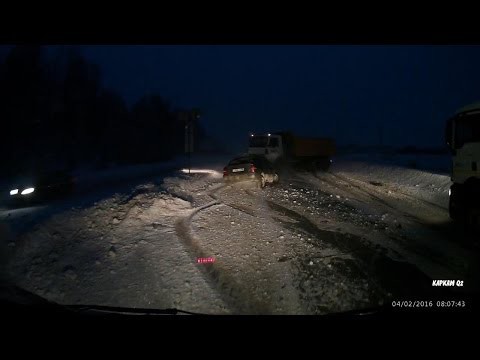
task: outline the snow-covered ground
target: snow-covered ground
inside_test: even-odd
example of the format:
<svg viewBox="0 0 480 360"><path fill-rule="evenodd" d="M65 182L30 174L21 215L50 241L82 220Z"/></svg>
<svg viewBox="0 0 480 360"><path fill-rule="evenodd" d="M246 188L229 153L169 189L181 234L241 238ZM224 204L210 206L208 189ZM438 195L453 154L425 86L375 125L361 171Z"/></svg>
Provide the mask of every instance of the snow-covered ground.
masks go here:
<svg viewBox="0 0 480 360"><path fill-rule="evenodd" d="M8 276L17 285L59 303L108 305L130 307L165 308L176 307L188 311L219 314L322 314L381 305L400 297L431 294L431 278L465 279L470 286L479 279L479 256L453 238L459 235L450 223L445 205L449 180L447 175L362 159L337 158L329 173L305 173L283 172L280 185L259 189L246 182L225 186L222 180L222 169L230 158L205 156L192 159L192 174L179 171L183 164L175 164L175 170L157 171L144 169L146 174L126 179L119 187L101 191L100 179L86 199L68 201L44 217L31 217L31 226L18 231L18 218L14 221L5 215L2 227L2 255ZM215 263L199 264L197 258L214 257Z"/></svg>
<svg viewBox="0 0 480 360"><path fill-rule="evenodd" d="M117 194L96 203L92 207L68 210L54 215L34 230L18 237L9 248L13 253L9 263L9 271L17 285L59 303L68 304L95 304L130 307L161 308L173 307L205 313L226 313L225 307L200 274L195 263L175 234L175 223L178 217L186 216L193 210L191 204L162 190L161 183L148 182L133 189L130 194Z"/></svg>
<svg viewBox="0 0 480 360"><path fill-rule="evenodd" d="M375 164L417 169L433 173L448 174L451 166L451 157L447 154L437 155L417 153L407 154L402 154L391 152L385 152L381 153L377 152L359 152L339 155L339 160L349 160L363 162L367 162L371 164Z"/></svg>
<svg viewBox="0 0 480 360"><path fill-rule="evenodd" d="M331 170L337 174L355 178L371 184L375 184L379 186L386 184L399 190L434 203L448 209L448 190L451 184L450 175L445 167L445 163L449 164L450 159L440 156L401 155L393 156L372 156L361 154L362 155L339 157L333 164ZM419 168L410 168L412 163L416 164ZM430 170L430 168L438 169L443 167L443 170ZM438 165L441 162L442 166Z"/></svg>

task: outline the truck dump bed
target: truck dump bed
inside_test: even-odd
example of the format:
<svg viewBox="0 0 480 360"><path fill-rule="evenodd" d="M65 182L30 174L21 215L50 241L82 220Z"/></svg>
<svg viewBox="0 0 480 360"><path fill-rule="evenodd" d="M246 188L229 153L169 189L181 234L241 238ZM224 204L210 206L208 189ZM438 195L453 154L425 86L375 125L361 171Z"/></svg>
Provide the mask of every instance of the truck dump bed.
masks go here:
<svg viewBox="0 0 480 360"><path fill-rule="evenodd" d="M333 139L327 138L309 138L293 136L292 150L292 154L297 157L332 157L335 153L335 144Z"/></svg>

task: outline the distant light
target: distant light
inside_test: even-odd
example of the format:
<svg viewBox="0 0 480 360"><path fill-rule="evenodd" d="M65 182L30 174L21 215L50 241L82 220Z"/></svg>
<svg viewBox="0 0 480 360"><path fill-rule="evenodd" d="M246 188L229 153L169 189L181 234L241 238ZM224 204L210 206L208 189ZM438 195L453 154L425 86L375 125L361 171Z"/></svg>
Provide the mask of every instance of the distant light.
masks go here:
<svg viewBox="0 0 480 360"><path fill-rule="evenodd" d="M34 192L34 188L26 188L28 189L24 189L21 193L21 195L26 195Z"/></svg>
<svg viewBox="0 0 480 360"><path fill-rule="evenodd" d="M251 134L251 137L254 137L254 134Z"/></svg>
<svg viewBox="0 0 480 360"><path fill-rule="evenodd" d="M189 169L183 169L182 168L181 172L186 173L204 173L211 174L215 175L220 173L214 170L208 169L190 169L190 172Z"/></svg>
<svg viewBox="0 0 480 360"><path fill-rule="evenodd" d="M268 136L271 136L270 132L269 134L268 132Z"/></svg>
<svg viewBox="0 0 480 360"><path fill-rule="evenodd" d="M14 195L18 194L18 189L15 189L10 191L10 195Z"/></svg>
<svg viewBox="0 0 480 360"><path fill-rule="evenodd" d="M450 197L451 195L451 189L449 187L448 193Z"/></svg>

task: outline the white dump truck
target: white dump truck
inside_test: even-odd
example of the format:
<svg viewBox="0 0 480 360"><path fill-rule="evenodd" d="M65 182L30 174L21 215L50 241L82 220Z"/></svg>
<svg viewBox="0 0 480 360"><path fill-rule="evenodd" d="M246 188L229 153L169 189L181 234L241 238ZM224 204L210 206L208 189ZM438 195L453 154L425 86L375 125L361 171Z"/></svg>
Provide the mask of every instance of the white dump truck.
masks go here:
<svg viewBox="0 0 480 360"><path fill-rule="evenodd" d="M262 155L274 164L285 163L303 168L327 170L330 165L332 156L335 154L335 144L334 140L330 138L312 137L299 137L290 132L275 132L277 133L259 134L250 134L248 154Z"/></svg>

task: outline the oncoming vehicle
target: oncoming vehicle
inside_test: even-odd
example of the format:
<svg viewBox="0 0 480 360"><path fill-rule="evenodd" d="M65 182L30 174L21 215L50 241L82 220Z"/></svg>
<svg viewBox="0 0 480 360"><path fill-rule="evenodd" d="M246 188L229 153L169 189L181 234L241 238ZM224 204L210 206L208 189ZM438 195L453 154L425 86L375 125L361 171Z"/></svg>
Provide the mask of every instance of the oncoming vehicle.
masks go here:
<svg viewBox="0 0 480 360"><path fill-rule="evenodd" d="M279 177L274 167L265 157L256 155L246 155L232 159L223 170L223 177L226 182L243 181L253 181L257 183L258 187L263 188L267 183L272 184L279 182Z"/></svg>
<svg viewBox="0 0 480 360"><path fill-rule="evenodd" d="M10 203L15 205L43 201L53 199L67 195L73 191L74 185L74 179L68 171L55 171L51 172L43 172L32 175L24 176L12 182L9 191L9 195Z"/></svg>

